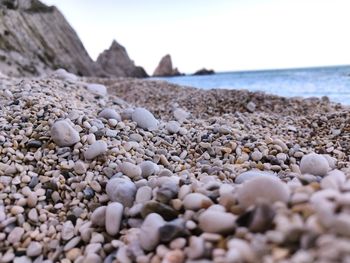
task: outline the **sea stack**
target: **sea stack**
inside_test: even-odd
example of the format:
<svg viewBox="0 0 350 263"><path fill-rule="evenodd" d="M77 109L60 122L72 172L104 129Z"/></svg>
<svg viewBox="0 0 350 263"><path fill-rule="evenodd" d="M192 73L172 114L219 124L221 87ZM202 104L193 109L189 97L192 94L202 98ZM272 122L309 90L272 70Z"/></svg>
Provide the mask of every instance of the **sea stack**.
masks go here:
<svg viewBox="0 0 350 263"><path fill-rule="evenodd" d="M161 59L158 65L153 74L154 77L177 76L182 75L177 68L173 68L171 56L168 54Z"/></svg>

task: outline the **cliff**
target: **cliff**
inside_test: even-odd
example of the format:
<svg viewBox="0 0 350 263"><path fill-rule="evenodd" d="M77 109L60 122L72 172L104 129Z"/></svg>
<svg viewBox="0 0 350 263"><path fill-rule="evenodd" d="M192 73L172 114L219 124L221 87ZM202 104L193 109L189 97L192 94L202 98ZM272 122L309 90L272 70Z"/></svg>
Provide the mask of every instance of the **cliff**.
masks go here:
<svg viewBox="0 0 350 263"><path fill-rule="evenodd" d="M4 74L12 76L24 76L39 75L49 70L60 68L64 68L69 71L78 75L93 76L104 76L103 72L99 66L90 58L82 43L74 30L56 7L49 7L37 0L22 0L16 1L12 0L4 0L0 2L0 69Z"/></svg>
<svg viewBox="0 0 350 263"><path fill-rule="evenodd" d="M133 77L140 78L149 77L145 70L141 67L135 66L134 62L130 59L125 48L114 40L111 45L110 48L104 51L99 55L97 59L97 63L107 74L111 76L126 77Z"/></svg>

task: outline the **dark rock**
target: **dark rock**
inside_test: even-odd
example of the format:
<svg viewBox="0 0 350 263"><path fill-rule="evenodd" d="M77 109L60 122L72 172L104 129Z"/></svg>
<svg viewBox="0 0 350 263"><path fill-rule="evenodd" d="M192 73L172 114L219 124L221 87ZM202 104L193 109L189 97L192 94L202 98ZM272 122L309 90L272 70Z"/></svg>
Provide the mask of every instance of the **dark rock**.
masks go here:
<svg viewBox="0 0 350 263"><path fill-rule="evenodd" d="M111 45L109 49L104 51L98 56L97 60L97 64L108 74L113 77L133 77L142 78L149 77L145 70L141 67L135 66L134 62L130 59L125 48L114 40Z"/></svg>
<svg viewBox="0 0 350 263"><path fill-rule="evenodd" d="M192 74L193 75L210 75L215 74L214 70L210 69L209 70L205 68L203 68L199 70Z"/></svg>
<svg viewBox="0 0 350 263"><path fill-rule="evenodd" d="M167 223L159 229L160 239L163 242L169 242L178 237L188 236L190 234L188 230L185 226L185 221L182 219L177 219L173 221L168 223Z"/></svg>
<svg viewBox="0 0 350 263"><path fill-rule="evenodd" d="M40 148L42 146L42 142L37 140L33 140L28 142L27 142L26 146L28 147L26 148Z"/></svg>
<svg viewBox="0 0 350 263"><path fill-rule="evenodd" d="M171 207L167 205L154 201L148 201L143 207L141 211L141 214L144 219L148 214L152 213L156 213L160 215L166 220L172 220L178 217L178 212Z"/></svg>

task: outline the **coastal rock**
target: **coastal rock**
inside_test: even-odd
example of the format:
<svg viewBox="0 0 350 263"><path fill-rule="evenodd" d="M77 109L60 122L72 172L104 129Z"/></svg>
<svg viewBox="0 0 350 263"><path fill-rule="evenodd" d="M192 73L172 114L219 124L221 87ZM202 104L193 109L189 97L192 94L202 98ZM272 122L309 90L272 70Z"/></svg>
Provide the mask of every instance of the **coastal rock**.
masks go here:
<svg viewBox="0 0 350 263"><path fill-rule="evenodd" d="M138 126L144 129L151 130L153 130L157 128L159 122L158 121L151 112L144 108L137 108L133 111L132 116L132 120L136 122Z"/></svg>
<svg viewBox="0 0 350 263"><path fill-rule="evenodd" d="M125 162L120 165L121 171L122 173L126 175L130 178L140 178L142 173L140 166L133 164L129 162Z"/></svg>
<svg viewBox="0 0 350 263"><path fill-rule="evenodd" d="M151 251L152 250L157 246L160 241L160 235L159 230L165 223L164 219L159 215L155 213L150 213L152 214L147 215L141 227L140 232L139 238L141 247L145 250L147 251Z"/></svg>
<svg viewBox="0 0 350 263"><path fill-rule="evenodd" d="M59 120L54 123L51 128L51 137L54 142L59 146L62 147L71 146L75 144L80 141L80 137L78 132L65 120Z"/></svg>
<svg viewBox="0 0 350 263"><path fill-rule="evenodd" d="M192 75L196 76L197 75L210 75L215 74L214 70L210 69L209 69L204 68L200 69L193 73Z"/></svg>
<svg viewBox="0 0 350 263"><path fill-rule="evenodd" d="M122 203L124 207L131 207L133 204L135 197L137 189L134 183L127 179L121 178L114 178L109 180L106 186L106 191L108 196L111 201L116 202Z"/></svg>
<svg viewBox="0 0 350 263"><path fill-rule="evenodd" d="M314 153L310 153L302 157L300 164L300 169L301 173L306 174L310 174L318 176L325 176L330 168L327 159L322 155Z"/></svg>
<svg viewBox="0 0 350 263"><path fill-rule="evenodd" d="M18 1L13 1L1 1L4 3L12 3L12 5L4 4L0 6L1 11L0 24L1 39L0 50L1 59L0 64L1 71L6 75L20 77L46 74L46 72L54 70L58 68L63 68L69 72L77 75L92 76L104 76L103 71L89 56L78 36L62 14L56 7L46 5L38 0L26 1L22 0ZM73 79L70 75L66 80Z"/></svg>
<svg viewBox="0 0 350 263"><path fill-rule="evenodd" d="M207 210L200 214L198 221L199 221L199 227L204 231L210 233L227 234L233 231L235 227L235 224L236 216L230 213L223 212L211 210Z"/></svg>
<svg viewBox="0 0 350 263"><path fill-rule="evenodd" d="M158 65L153 74L154 77L172 76L176 76L181 75L177 68L173 68L171 56L168 54L161 59Z"/></svg>
<svg viewBox="0 0 350 263"><path fill-rule="evenodd" d="M118 121L121 121L121 117L120 116L115 110L110 108L105 108L107 109L103 109L98 115L100 118L104 118L108 120L109 119L114 119Z"/></svg>
<svg viewBox="0 0 350 263"><path fill-rule="evenodd" d="M286 203L289 201L290 191L287 184L283 183L279 178L275 178L271 176L260 176L251 179L243 183L241 188L239 188L237 194L237 198L239 203L242 207L247 208L252 205L256 204L258 200L265 200L269 202L274 202L278 201Z"/></svg>
<svg viewBox="0 0 350 263"><path fill-rule="evenodd" d="M144 78L149 77L145 70L141 67L135 66L134 62L130 59L125 48L121 45L114 39L109 49L102 52L98 57L96 62L105 72L111 76L116 77L129 77Z"/></svg>
<svg viewBox="0 0 350 263"><path fill-rule="evenodd" d="M93 83L89 83L91 84L86 84L87 89L91 92L102 97L106 96L107 94L107 89L104 85Z"/></svg>
<svg viewBox="0 0 350 263"><path fill-rule="evenodd" d="M269 172L257 170L249 170L251 171L244 172L238 175L235 179L235 183L240 184L244 183L244 182L252 179L257 177L264 176L271 176L276 178L276 174Z"/></svg>
<svg viewBox="0 0 350 263"><path fill-rule="evenodd" d="M117 202L113 202L113 203L108 204L106 209L105 222L106 232L110 235L116 235L119 231L123 214L123 205Z"/></svg>
<svg viewBox="0 0 350 263"><path fill-rule="evenodd" d="M88 148L84 153L84 155L85 159L90 160L91 160L104 153L107 151L107 145L105 141L99 140L89 146Z"/></svg>

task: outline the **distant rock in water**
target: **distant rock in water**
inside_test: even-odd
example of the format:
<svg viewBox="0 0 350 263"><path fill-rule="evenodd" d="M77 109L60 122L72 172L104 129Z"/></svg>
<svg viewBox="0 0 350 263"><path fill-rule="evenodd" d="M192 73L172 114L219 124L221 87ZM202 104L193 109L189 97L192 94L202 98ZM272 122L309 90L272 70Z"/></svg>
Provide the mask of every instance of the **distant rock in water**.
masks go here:
<svg viewBox="0 0 350 263"><path fill-rule="evenodd" d="M159 63L153 74L154 77L171 76L177 76L182 75L177 68L173 68L171 57L168 53L167 55L164 56Z"/></svg>
<svg viewBox="0 0 350 263"><path fill-rule="evenodd" d="M142 78L149 77L145 70L141 67L135 66L134 62L130 59L125 48L116 41L114 40L111 45L109 49L104 51L98 56L97 60L97 64L109 75L115 77L133 77Z"/></svg>
<svg viewBox="0 0 350 263"><path fill-rule="evenodd" d="M46 5L37 0L0 0L0 68L3 73L10 76L27 76L40 75L59 68L63 68L72 73L77 75L94 76L104 76L103 71L89 56L82 43L74 30L56 7Z"/></svg>
<svg viewBox="0 0 350 263"><path fill-rule="evenodd" d="M205 68L203 68L199 70L192 74L195 75L208 75L215 74L214 70L210 69L209 70Z"/></svg>

